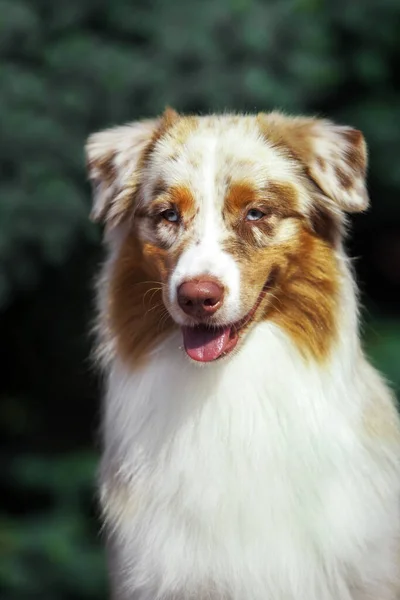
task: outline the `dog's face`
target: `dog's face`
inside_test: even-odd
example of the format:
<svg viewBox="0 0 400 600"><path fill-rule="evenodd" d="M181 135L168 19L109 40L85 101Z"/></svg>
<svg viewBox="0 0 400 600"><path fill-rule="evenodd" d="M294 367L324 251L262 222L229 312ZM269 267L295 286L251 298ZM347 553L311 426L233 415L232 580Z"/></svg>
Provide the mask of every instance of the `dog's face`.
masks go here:
<svg viewBox="0 0 400 600"><path fill-rule="evenodd" d="M344 211L352 212L363 210L367 204L365 185L366 151L362 135L355 130L312 119L291 119L275 113L246 116L181 117L169 110L158 120L146 121L96 134L90 138L87 149L90 175L95 185L94 218L105 220L115 256L111 269L108 291L108 325L125 360L137 360L167 331L174 327L181 327L184 347L191 360L202 362L216 361L240 348L251 328L262 320L269 319L284 329L301 349L322 360L335 337L340 281L337 256Z"/></svg>

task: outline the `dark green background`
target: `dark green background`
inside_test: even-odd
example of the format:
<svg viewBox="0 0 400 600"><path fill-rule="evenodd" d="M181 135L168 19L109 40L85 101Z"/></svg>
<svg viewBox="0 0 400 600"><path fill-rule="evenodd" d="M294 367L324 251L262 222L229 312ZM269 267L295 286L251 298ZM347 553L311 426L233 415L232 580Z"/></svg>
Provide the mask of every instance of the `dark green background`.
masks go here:
<svg viewBox="0 0 400 600"><path fill-rule="evenodd" d="M84 170L83 145L89 131L161 112L167 103L182 111L239 110L254 111L281 108L291 112L317 113L363 129L370 147L371 167L368 175L373 207L368 214L353 218L353 237L349 245L363 293L363 330L368 353L396 387L400 385L400 292L400 4L398 0L257 0L0 0L0 373L0 427L1 445L0 484L0 598L6 600L74 600L106 597L105 575L93 488L97 446L98 408L98 381L89 362L89 335L93 276L101 258L100 233L87 219L91 196Z"/></svg>

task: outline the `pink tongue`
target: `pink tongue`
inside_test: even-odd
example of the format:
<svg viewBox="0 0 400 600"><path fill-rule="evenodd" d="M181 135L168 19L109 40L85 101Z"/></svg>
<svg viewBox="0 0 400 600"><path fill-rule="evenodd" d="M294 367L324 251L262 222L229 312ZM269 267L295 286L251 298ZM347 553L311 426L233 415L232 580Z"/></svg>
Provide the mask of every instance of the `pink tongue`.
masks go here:
<svg viewBox="0 0 400 600"><path fill-rule="evenodd" d="M213 361L235 346L237 341L237 335L231 336L231 327L214 329L199 326L199 327L182 327L184 346L189 357L196 361L205 362Z"/></svg>

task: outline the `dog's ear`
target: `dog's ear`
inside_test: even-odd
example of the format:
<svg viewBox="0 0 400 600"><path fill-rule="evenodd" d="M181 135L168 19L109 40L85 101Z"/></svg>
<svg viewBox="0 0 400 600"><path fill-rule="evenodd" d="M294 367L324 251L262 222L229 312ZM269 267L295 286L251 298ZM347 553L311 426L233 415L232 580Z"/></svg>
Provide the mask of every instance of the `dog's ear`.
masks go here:
<svg viewBox="0 0 400 600"><path fill-rule="evenodd" d="M102 222L109 230L118 223L132 208L139 181L141 170L144 166L145 158L151 148L162 133L179 116L171 109L167 109L161 117L157 119L140 121L95 133L88 138L85 149L88 174L93 186L93 202L91 214L91 219L96 222Z"/></svg>
<svg viewBox="0 0 400 600"><path fill-rule="evenodd" d="M261 114L258 117L264 136L275 145L285 149L303 165L308 176L320 190L327 203L333 211L341 210L350 213L363 211L368 207L369 201L366 186L367 150L365 141L361 132L350 127L337 125L325 120L306 118L290 118L279 113Z"/></svg>
<svg viewBox="0 0 400 600"><path fill-rule="evenodd" d="M87 169L93 188L93 202L91 214L91 219L96 222L101 222L111 227L117 223L130 207L137 187L141 158L150 142L157 127L157 120L147 120L102 131L91 135L88 139L86 146Z"/></svg>

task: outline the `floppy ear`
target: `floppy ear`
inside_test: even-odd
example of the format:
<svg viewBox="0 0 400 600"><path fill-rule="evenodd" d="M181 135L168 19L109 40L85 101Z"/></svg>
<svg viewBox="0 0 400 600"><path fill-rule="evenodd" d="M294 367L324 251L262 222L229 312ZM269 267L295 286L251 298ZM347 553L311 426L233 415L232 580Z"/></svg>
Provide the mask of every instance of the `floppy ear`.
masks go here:
<svg viewBox="0 0 400 600"><path fill-rule="evenodd" d="M307 118L290 118L278 113L262 114L258 116L264 136L275 145L284 148L303 165L308 176L320 190L332 209L339 208L346 212L361 212L368 207L369 202L366 186L367 150L365 141L361 132L350 127L336 125L326 120Z"/></svg>
<svg viewBox="0 0 400 600"><path fill-rule="evenodd" d="M100 221L106 223L109 227L117 224L130 206L137 187L141 158L150 142L157 127L157 120L147 120L106 130L93 134L89 137L85 148L86 154L88 174L93 186L93 202L91 214L91 219L96 222Z"/></svg>
<svg viewBox="0 0 400 600"><path fill-rule="evenodd" d="M132 206L138 186L141 170L144 166L146 155L165 130L172 125L178 117L177 113L168 107L161 117L157 119L140 121L106 130L91 135L88 139L85 147L88 173L93 186L93 204L91 214L91 219L96 222L100 221L106 224L108 229L117 224Z"/></svg>

